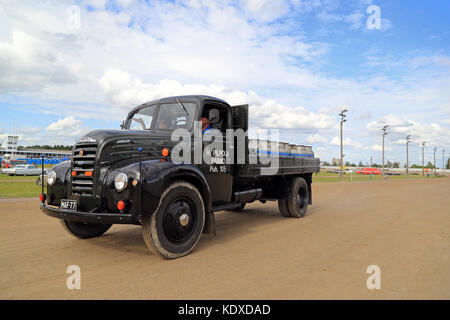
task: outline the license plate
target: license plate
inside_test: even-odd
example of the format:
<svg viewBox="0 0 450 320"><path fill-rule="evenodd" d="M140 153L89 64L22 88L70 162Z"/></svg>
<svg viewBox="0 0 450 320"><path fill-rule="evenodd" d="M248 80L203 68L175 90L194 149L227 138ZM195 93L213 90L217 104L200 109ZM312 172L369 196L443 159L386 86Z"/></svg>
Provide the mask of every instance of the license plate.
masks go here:
<svg viewBox="0 0 450 320"><path fill-rule="evenodd" d="M77 202L74 200L70 200L62 199L61 202L60 209L68 210L72 211L76 211L77 209Z"/></svg>

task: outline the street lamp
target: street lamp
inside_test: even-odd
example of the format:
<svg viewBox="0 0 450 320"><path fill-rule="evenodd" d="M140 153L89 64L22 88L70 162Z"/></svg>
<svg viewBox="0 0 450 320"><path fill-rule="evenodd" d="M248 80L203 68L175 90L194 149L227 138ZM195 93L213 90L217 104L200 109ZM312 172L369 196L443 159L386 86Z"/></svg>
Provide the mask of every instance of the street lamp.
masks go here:
<svg viewBox="0 0 450 320"><path fill-rule="evenodd" d="M338 115L341 117L340 126L340 178L342 182L343 174L343 156L344 158L343 151L343 123L346 122L346 118L345 120L346 115L345 113L349 110L345 109L341 111L342 112Z"/></svg>
<svg viewBox="0 0 450 320"><path fill-rule="evenodd" d="M442 165L443 177L445 174L445 164L444 166L445 158L445 149L443 149L442 152L443 156L442 157Z"/></svg>
<svg viewBox="0 0 450 320"><path fill-rule="evenodd" d="M435 146L433 150L434 152L434 175L435 175L437 174L436 169L436 153L437 149Z"/></svg>
<svg viewBox="0 0 450 320"><path fill-rule="evenodd" d="M385 167L384 162L384 147L385 135L387 135L387 128L390 126L386 125L382 128L382 161L382 178L384 182Z"/></svg>
<svg viewBox="0 0 450 320"><path fill-rule="evenodd" d="M426 144L425 140L423 143L422 141L422 177L426 176L424 174L425 170L424 165L424 149Z"/></svg>
<svg viewBox="0 0 450 320"><path fill-rule="evenodd" d="M409 158L408 145L410 141L411 135L408 135L406 138L406 177L408 177L409 171Z"/></svg>

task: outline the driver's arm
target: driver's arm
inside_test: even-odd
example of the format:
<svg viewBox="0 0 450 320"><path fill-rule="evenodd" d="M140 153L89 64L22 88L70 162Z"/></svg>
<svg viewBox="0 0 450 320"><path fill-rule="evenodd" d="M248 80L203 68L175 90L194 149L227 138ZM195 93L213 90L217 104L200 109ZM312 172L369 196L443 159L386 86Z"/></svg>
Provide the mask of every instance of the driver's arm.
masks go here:
<svg viewBox="0 0 450 320"><path fill-rule="evenodd" d="M139 123L141 126L143 130L144 130L148 129L146 128L144 120L141 118L133 118L131 119Z"/></svg>

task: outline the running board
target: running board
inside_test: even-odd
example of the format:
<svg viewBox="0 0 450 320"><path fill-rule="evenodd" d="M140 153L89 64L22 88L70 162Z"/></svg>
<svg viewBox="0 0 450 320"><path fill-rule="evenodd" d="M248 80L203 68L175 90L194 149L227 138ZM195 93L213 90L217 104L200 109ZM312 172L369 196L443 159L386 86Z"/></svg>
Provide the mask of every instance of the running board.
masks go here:
<svg viewBox="0 0 450 320"><path fill-rule="evenodd" d="M228 210L232 210L240 207L241 205L241 203L228 203L230 204L226 204L213 207L212 209L214 212L219 211Z"/></svg>

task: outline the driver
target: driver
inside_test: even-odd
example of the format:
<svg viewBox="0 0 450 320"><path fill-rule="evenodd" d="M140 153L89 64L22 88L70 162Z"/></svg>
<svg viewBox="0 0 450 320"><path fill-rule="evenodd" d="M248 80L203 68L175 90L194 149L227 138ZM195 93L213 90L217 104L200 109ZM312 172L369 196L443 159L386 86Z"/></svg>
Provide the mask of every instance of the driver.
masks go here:
<svg viewBox="0 0 450 320"><path fill-rule="evenodd" d="M169 125L167 121L163 119L161 119L158 124L158 128L161 129L168 129L169 127Z"/></svg>
<svg viewBox="0 0 450 320"><path fill-rule="evenodd" d="M210 129L211 129L210 123L208 119L204 117L202 117L201 120L202 128L202 132L204 133Z"/></svg>

